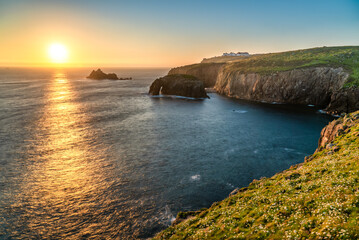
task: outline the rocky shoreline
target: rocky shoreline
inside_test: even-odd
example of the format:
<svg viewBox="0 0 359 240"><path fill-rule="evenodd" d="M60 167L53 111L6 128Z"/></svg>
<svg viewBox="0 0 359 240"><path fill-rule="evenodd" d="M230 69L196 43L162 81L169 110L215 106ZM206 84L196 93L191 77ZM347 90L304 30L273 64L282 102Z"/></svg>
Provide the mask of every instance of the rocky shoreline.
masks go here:
<svg viewBox="0 0 359 240"><path fill-rule="evenodd" d="M210 88L214 88L217 93L230 97L254 101L284 103L306 105L314 105L323 109L328 113L334 115L339 115L342 113L348 113L359 110L359 87L356 83L349 84L353 79L352 75L354 70L345 65L345 61L352 63L358 62L357 55L353 53L357 48L343 48L324 49L322 48L274 54L267 54L247 58L243 60L224 62L206 62L178 67L174 68L169 71L168 75L179 74L184 74L193 76L204 82L205 87ZM301 58L302 51L312 52L311 59L306 65ZM312 62L318 62L323 61L336 61L334 64L312 64ZM299 55L297 60L291 60L295 55ZM321 60L326 53L328 60ZM348 51L348 54L341 54L341 51Z"/></svg>
<svg viewBox="0 0 359 240"><path fill-rule="evenodd" d="M321 67L307 68L291 70L268 75L253 73L244 74L233 70L230 71L223 67L219 68L216 64L216 71L213 71L211 80L207 81L210 77L206 75L205 77L201 71L189 71L186 67L170 70L169 74L179 73L186 74L192 73L199 79L203 79L205 85L214 88L217 93L230 97L248 100L306 105L314 105L322 108L330 114L339 114L352 112L359 109L359 87L350 87L344 88L343 86L347 80L349 75L343 68Z"/></svg>
<svg viewBox="0 0 359 240"><path fill-rule="evenodd" d="M320 239L323 229L329 231L333 239L337 239L345 235L344 239L357 239L359 230L356 224L358 203L355 193L358 188L357 172L359 168L358 160L359 134L359 110L331 122L322 130L317 149L313 155L306 157L304 162L293 166L269 178L263 178L254 181L247 187L236 189L226 198L222 201L213 203L208 209L186 212L179 212L175 220L171 226L156 235L153 239L220 239L225 235L228 239L281 239L285 236L290 236L302 239Z"/></svg>
<svg viewBox="0 0 359 240"><path fill-rule="evenodd" d="M359 138L359 95L358 77L353 72L357 71L353 63L357 62L356 48L339 47L330 49L322 48L281 53L279 58L274 54L266 58L260 56L251 62L250 58L236 63L228 62L207 62L170 69L168 75L184 74L193 76L201 80L206 88L214 88L217 93L230 97L254 101L283 103L315 106L325 109L325 113L343 116L331 122L322 130L316 151L304 159L304 163L297 164L271 177L253 181L248 187L236 189L224 200L214 203L210 208L187 212L180 212L171 226L155 236L155 239L220 239L224 238L237 239L272 239L293 238L316 239L329 232L331 237L335 238L357 239L359 230L356 224L358 201L353 199L358 188L358 180L356 174L359 168L358 160ZM314 54L310 60L298 58L294 60L290 59L298 52L300 57L307 57L308 52ZM278 60L278 65L267 60ZM287 58L287 62L281 59L282 56ZM349 58L348 65L343 63ZM321 55L323 52L329 56Z"/></svg>

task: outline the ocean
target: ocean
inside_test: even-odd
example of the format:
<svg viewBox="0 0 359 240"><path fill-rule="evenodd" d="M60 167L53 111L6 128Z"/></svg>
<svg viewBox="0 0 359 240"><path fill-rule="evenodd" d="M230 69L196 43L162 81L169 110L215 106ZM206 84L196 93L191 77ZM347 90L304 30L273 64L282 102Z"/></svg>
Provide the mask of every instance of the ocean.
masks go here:
<svg viewBox="0 0 359 240"><path fill-rule="evenodd" d="M333 118L319 113L315 107L303 107L280 104L257 103L229 98L209 92L210 99L198 100L170 97L152 97L147 94L151 81L167 73L169 69L104 69L105 72L116 72L119 77L132 77L133 80L116 81L106 80L90 80L85 78L92 68L60 69L0 68L0 239L146 239L170 225L178 212L210 207L213 202L222 200L235 188L247 186L252 180L270 176L304 160L305 156L315 152L321 129Z"/></svg>

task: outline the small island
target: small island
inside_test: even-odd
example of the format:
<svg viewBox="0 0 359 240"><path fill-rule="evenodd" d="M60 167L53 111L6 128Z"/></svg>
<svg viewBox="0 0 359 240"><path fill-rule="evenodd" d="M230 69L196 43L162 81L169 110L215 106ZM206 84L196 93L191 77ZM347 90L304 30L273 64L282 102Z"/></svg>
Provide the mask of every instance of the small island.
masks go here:
<svg viewBox="0 0 359 240"><path fill-rule="evenodd" d="M87 76L88 79L101 80L107 79L110 80L132 80L132 77L122 78L118 78L118 76L114 73L107 73L109 74L104 73L101 69L97 69L96 71L94 70L91 72L89 76Z"/></svg>
<svg viewBox="0 0 359 240"><path fill-rule="evenodd" d="M197 78L193 76L182 74L175 74L173 75L169 75L156 79L151 85L149 91L149 95L158 95L160 94L181 96L193 98L210 98L206 93L203 82Z"/></svg>

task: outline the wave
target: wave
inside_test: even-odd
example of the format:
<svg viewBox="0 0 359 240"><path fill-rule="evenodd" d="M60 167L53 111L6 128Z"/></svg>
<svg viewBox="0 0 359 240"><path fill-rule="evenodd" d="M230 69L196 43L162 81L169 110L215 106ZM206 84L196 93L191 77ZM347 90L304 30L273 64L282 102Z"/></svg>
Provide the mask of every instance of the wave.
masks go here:
<svg viewBox="0 0 359 240"><path fill-rule="evenodd" d="M242 113L246 113L249 111L241 110L233 110L233 112L239 113L244 114Z"/></svg>

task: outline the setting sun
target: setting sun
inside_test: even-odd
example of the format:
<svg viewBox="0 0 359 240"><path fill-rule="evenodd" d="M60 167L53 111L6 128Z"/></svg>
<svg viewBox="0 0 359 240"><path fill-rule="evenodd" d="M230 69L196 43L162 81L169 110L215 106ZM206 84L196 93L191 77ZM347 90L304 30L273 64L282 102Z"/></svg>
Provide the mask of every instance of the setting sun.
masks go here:
<svg viewBox="0 0 359 240"><path fill-rule="evenodd" d="M48 49L48 53L49 57L53 63L66 63L68 58L68 51L66 47L62 44L56 43L54 43L50 45Z"/></svg>

